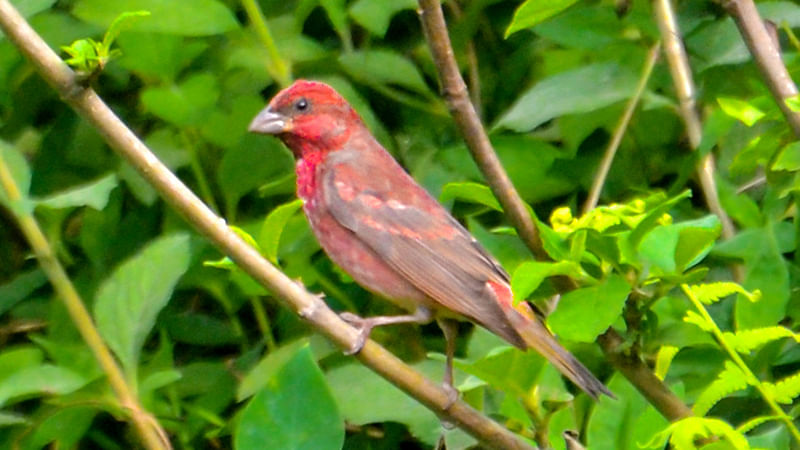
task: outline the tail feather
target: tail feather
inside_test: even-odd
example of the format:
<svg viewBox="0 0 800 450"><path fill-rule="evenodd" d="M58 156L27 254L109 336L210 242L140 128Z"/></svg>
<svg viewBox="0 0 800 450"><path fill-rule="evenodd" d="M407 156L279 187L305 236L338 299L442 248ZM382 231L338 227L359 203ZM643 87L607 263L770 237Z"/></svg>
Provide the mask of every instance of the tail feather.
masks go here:
<svg viewBox="0 0 800 450"><path fill-rule="evenodd" d="M514 310L506 310L509 321L528 346L540 353L554 365L558 370L589 395L597 399L601 393L612 398L616 398L610 390L600 381L581 363L570 353L559 344L555 338L536 317L528 317Z"/></svg>

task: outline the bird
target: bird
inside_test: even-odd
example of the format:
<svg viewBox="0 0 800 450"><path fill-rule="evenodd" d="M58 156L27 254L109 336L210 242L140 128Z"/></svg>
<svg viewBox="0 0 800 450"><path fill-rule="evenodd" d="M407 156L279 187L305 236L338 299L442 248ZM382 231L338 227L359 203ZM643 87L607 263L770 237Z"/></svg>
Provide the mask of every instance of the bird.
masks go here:
<svg viewBox="0 0 800 450"><path fill-rule="evenodd" d="M508 274L498 262L450 213L413 179L371 133L358 114L341 95L324 82L298 80L277 94L251 121L248 130L253 133L276 136L290 149L296 159L297 191L312 232L329 258L364 288L394 303L409 314L363 317L347 312L340 317L359 329L358 339L348 353L358 353L374 327L400 323L429 323L435 319L442 329L446 342L445 385L454 390L452 368L458 321L469 320L482 326L521 350L533 349L545 357L564 375L593 398L614 395L590 371L562 346L527 302L514 302Z"/></svg>

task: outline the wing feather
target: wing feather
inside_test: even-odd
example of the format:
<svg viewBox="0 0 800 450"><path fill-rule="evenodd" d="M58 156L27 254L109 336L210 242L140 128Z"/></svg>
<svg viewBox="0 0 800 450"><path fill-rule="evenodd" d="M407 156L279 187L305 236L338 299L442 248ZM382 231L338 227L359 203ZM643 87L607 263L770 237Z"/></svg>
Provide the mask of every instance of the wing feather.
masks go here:
<svg viewBox="0 0 800 450"><path fill-rule="evenodd" d="M366 158L359 158L342 150L334 157L329 157L322 178L325 205L336 220L351 231L412 284L443 306L483 325L518 347L525 348L525 343L506 316L493 291L488 285L488 281L508 283L508 276L502 268L469 233L466 229L397 166L398 171L382 169L385 160L378 164Z"/></svg>

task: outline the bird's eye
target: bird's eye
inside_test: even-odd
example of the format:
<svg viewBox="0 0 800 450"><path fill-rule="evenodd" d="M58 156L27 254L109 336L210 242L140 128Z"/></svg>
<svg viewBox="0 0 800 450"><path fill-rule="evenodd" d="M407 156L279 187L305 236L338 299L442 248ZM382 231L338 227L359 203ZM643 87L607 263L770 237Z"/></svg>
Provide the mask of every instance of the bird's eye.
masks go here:
<svg viewBox="0 0 800 450"><path fill-rule="evenodd" d="M297 111L304 111L308 109L309 105L308 101L304 98L301 98L295 102L294 107Z"/></svg>

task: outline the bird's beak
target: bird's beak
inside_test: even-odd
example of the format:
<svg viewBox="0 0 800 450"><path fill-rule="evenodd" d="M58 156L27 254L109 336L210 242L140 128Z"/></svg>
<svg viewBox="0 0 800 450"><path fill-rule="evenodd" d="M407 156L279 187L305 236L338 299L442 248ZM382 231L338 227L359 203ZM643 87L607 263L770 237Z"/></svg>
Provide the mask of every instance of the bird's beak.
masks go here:
<svg viewBox="0 0 800 450"><path fill-rule="evenodd" d="M289 131L289 125L290 123L287 117L279 113L272 111L270 107L266 107L256 115L249 125L248 131L261 134L280 134Z"/></svg>

